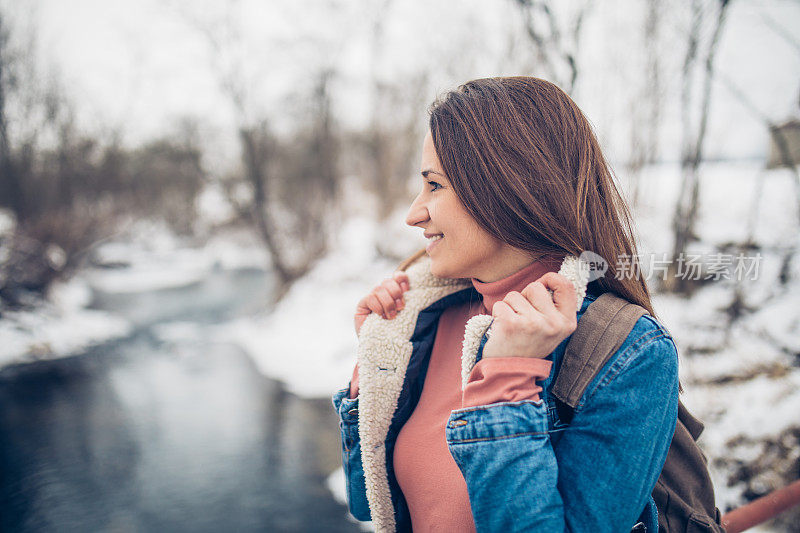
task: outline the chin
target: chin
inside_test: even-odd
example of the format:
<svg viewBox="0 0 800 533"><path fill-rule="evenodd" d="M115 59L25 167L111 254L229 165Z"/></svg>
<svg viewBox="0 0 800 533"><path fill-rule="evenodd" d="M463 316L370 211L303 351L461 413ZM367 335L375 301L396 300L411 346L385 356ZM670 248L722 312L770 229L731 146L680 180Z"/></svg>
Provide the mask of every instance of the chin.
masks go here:
<svg viewBox="0 0 800 533"><path fill-rule="evenodd" d="M431 263L430 270L433 275L440 278L461 278L468 277L461 274L456 270L458 269L449 268L445 265L443 265L435 260L432 260Z"/></svg>
<svg viewBox="0 0 800 533"><path fill-rule="evenodd" d="M432 259L430 266L430 273L437 277L444 278L450 277L447 274L447 270L441 267L437 261Z"/></svg>

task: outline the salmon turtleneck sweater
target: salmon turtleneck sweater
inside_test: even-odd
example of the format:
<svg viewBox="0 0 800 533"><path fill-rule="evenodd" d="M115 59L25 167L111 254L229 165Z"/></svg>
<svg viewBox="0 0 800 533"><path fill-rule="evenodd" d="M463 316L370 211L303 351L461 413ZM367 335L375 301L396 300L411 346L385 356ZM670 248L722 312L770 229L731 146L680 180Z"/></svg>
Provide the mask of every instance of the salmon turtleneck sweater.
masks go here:
<svg viewBox="0 0 800 533"><path fill-rule="evenodd" d="M410 510L414 532L442 531L463 532L475 531L466 483L447 446L445 435L445 427L452 410L501 402L528 400L538 401L541 388L536 382L549 376L552 361L538 358L518 357L497 357L481 359L472 369L466 389L461 390L461 362L462 342L467 320L478 314L490 314L494 304L513 291L521 292L526 286L548 272L557 271L560 261L554 260L539 260L507 277L493 282L483 282L472 278L473 287L481 294L481 300L447 308L441 315L419 403L399 433L395 445L393 463L396 477ZM356 366L351 382L350 398L358 397L358 370Z"/></svg>

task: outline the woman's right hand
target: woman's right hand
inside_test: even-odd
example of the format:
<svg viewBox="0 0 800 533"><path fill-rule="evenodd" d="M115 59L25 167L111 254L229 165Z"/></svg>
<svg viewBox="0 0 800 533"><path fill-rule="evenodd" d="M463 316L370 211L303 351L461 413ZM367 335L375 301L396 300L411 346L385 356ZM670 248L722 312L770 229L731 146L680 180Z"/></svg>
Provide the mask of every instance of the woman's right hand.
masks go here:
<svg viewBox="0 0 800 533"><path fill-rule="evenodd" d="M408 276L405 272L397 271L392 277L385 280L371 291L368 295L361 299L358 303L354 319L356 333L358 334L365 319L371 313L379 314L383 319L393 319L399 311L404 308L403 293L410 288Z"/></svg>

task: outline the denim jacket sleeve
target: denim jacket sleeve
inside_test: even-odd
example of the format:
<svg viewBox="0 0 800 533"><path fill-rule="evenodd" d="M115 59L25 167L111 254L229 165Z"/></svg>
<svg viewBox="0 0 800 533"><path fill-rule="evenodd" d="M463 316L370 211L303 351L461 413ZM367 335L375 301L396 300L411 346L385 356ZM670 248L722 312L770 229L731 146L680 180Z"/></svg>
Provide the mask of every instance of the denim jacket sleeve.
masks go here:
<svg viewBox="0 0 800 533"><path fill-rule="evenodd" d="M371 519L368 501L367 502L358 428L358 398L353 399L349 398L349 385L347 388L337 391L332 398L334 408L338 414L342 445L342 460L346 483L346 490L350 513L358 520L367 521Z"/></svg>
<svg viewBox="0 0 800 533"><path fill-rule="evenodd" d="M555 444L549 432L547 400L507 402L453 410L446 428L448 446L466 481L477 531L624 531L632 527L649 500L664 463L677 420L678 388L677 352L670 337L648 317L643 317L643 327L637 327L589 386L574 413L572 421Z"/></svg>

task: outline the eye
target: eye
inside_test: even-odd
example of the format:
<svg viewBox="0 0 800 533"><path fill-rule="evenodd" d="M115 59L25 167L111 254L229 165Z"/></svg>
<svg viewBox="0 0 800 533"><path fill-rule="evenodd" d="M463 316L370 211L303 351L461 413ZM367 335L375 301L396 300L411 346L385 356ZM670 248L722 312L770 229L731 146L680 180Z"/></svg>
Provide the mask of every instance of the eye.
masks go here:
<svg viewBox="0 0 800 533"><path fill-rule="evenodd" d="M442 188L442 185L435 181L428 181L428 185L434 188L430 191L433 192L434 192L439 189Z"/></svg>

